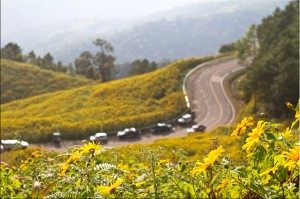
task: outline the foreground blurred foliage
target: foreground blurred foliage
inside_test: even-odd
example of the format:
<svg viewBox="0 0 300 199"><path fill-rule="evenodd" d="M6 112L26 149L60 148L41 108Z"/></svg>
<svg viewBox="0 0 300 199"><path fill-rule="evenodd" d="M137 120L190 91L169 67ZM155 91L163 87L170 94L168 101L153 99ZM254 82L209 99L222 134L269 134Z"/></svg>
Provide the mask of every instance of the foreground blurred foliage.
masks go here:
<svg viewBox="0 0 300 199"><path fill-rule="evenodd" d="M210 148L206 147L205 157L195 161L190 160L187 152L183 150L178 150L171 155L166 154L167 149L160 147L157 143L156 147L141 147L139 154L116 149L107 149L98 144L88 143L81 147L74 147L61 154L57 155L52 152L36 151L32 152L31 157L14 166L1 162L1 198L29 197L34 198L299 198L299 168L300 164L299 157L299 104L295 107L287 102L287 106L295 111L295 121L288 127L262 120L256 121L253 117L248 117L241 121L231 133L232 138L240 144L239 148L244 158L236 161L227 156L231 148L214 141ZM194 136L204 135L197 132ZM190 140L186 138L184 142Z"/></svg>
<svg viewBox="0 0 300 199"><path fill-rule="evenodd" d="M138 127L142 127L171 119L180 114L186 109L186 104L182 90L182 79L189 70L202 63L224 55L199 58L194 58L176 61L162 69L146 74L100 84L91 84L77 88L49 93L11 102L1 105L1 133L2 139L17 137L30 142L41 142L51 140L52 132L61 131L63 139L80 139L86 137L99 131L102 127L104 131L114 131L123 129L131 126Z"/></svg>

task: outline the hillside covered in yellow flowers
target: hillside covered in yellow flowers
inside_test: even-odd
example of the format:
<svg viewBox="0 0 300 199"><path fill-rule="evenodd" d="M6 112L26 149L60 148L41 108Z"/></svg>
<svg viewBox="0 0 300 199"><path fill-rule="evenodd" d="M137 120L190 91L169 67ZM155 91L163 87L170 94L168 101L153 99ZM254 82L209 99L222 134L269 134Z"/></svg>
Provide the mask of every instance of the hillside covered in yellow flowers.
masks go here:
<svg viewBox="0 0 300 199"><path fill-rule="evenodd" d="M186 109L186 105L182 91L182 80L187 71L201 63L212 59L216 57L207 57L203 58L193 58L185 60L179 60L163 68L150 73L120 80L113 81L106 83L92 84L68 90L53 92L28 98L23 100L17 100L1 105L1 132L4 139L11 138L15 136L33 142L38 142L51 140L51 134L56 131L60 131L65 139L77 139L82 138L97 132L102 127L104 131L109 131L119 130L130 126L141 127L170 119L180 114Z"/></svg>
<svg viewBox="0 0 300 199"><path fill-rule="evenodd" d="M1 59L1 104L13 101L14 100L22 99L30 97L37 95L56 91L69 89L92 83L92 81L82 77L78 76L71 76L66 74L54 72L49 70L43 69L35 65L3 59Z"/></svg>

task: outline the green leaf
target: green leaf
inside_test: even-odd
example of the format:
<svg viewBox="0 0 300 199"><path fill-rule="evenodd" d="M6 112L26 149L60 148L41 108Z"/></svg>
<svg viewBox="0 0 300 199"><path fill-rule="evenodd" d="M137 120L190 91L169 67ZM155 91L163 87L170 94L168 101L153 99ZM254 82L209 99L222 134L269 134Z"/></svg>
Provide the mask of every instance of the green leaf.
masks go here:
<svg viewBox="0 0 300 199"><path fill-rule="evenodd" d="M250 180L250 184L249 187L253 190L254 190L259 196L261 192L264 196L266 193L266 192L264 188L261 184L256 181Z"/></svg>
<svg viewBox="0 0 300 199"><path fill-rule="evenodd" d="M288 177L288 168L285 168L281 165L279 165L278 168L278 173L277 171L278 175L277 176L279 180L281 183L286 181L286 180Z"/></svg>
<svg viewBox="0 0 300 199"><path fill-rule="evenodd" d="M276 141L276 137L271 133L267 132L264 134L266 135L268 140Z"/></svg>
<svg viewBox="0 0 300 199"><path fill-rule="evenodd" d="M254 164L256 165L260 162L265 159L266 153L267 153L266 150L262 145L259 145L255 147L253 156Z"/></svg>
<svg viewBox="0 0 300 199"><path fill-rule="evenodd" d="M273 153L275 149L275 141L273 140L269 142L269 154L270 152Z"/></svg>
<svg viewBox="0 0 300 199"><path fill-rule="evenodd" d="M184 172L186 168L186 164L183 164L181 168L181 172Z"/></svg>
<svg viewBox="0 0 300 199"><path fill-rule="evenodd" d="M233 170L231 170L231 172L238 175L239 176L243 178L247 178L248 176L247 172L245 167L238 167Z"/></svg>

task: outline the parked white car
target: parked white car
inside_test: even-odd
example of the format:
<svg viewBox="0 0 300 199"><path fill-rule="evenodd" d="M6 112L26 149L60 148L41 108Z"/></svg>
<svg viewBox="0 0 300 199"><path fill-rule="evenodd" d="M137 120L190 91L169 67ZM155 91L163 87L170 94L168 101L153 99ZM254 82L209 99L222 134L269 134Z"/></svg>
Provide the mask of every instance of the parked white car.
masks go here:
<svg viewBox="0 0 300 199"><path fill-rule="evenodd" d="M90 136L90 141L98 142L103 143L107 143L108 141L107 137L107 133L102 132L98 132L100 133L96 133L94 136Z"/></svg>
<svg viewBox="0 0 300 199"><path fill-rule="evenodd" d="M19 149L24 149L28 147L29 145L29 143L25 141L15 140L1 140L1 151L4 151L14 149L12 148Z"/></svg>
<svg viewBox="0 0 300 199"><path fill-rule="evenodd" d="M204 125L193 125L192 127L187 129L187 133L202 132L204 132L206 128Z"/></svg>
<svg viewBox="0 0 300 199"><path fill-rule="evenodd" d="M191 114L185 114L180 118L178 120L179 125L185 125L191 123L193 120L193 118Z"/></svg>

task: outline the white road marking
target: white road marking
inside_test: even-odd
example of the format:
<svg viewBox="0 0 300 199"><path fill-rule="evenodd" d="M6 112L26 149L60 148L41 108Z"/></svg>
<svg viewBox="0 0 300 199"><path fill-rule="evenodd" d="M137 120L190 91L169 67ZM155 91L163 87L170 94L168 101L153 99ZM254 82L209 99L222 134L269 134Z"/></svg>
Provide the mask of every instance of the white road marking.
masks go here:
<svg viewBox="0 0 300 199"><path fill-rule="evenodd" d="M213 75L210 81L218 83L221 83L222 79L222 77L214 75Z"/></svg>

